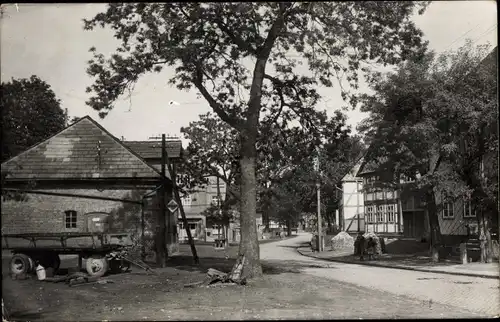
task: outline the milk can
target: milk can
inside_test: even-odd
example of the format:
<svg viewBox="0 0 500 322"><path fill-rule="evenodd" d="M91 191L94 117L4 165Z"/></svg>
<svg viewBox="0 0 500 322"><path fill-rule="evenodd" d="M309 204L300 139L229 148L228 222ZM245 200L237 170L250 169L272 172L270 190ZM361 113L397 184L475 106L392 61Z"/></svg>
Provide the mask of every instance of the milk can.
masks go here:
<svg viewBox="0 0 500 322"><path fill-rule="evenodd" d="M38 280L45 280L46 276L46 272L44 268L44 267L39 264L38 265L36 268L36 272Z"/></svg>

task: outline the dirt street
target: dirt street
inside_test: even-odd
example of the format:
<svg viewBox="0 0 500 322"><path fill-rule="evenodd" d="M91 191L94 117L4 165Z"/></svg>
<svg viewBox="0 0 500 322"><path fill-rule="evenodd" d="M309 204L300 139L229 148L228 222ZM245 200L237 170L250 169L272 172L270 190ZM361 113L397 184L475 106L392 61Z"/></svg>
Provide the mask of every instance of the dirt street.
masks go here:
<svg viewBox="0 0 500 322"><path fill-rule="evenodd" d="M366 281L371 277L377 279L377 272L366 271L369 275L364 281L358 276L359 268L355 265L335 264L303 257L295 251L296 246L308 240L306 234L292 239L260 245L265 276L261 279L252 281L246 286L228 286L184 288L184 284L202 281L209 266L228 272L233 263L238 248L232 246L227 253L230 258L226 260L224 252L216 251L209 245L197 245L202 265L198 267L192 265L188 246L182 245L180 255L172 258L168 268L157 269L158 275L152 275L134 267L131 273L108 276L115 283L102 285L88 285L72 288L66 285L28 280L20 281L4 278L2 287L4 299L13 320L81 320L168 320L301 319L357 318L408 318L471 317L488 316L487 314L466 309L417 296L408 297ZM64 261L65 265L71 265L71 261ZM354 275L361 280L355 282Z"/></svg>

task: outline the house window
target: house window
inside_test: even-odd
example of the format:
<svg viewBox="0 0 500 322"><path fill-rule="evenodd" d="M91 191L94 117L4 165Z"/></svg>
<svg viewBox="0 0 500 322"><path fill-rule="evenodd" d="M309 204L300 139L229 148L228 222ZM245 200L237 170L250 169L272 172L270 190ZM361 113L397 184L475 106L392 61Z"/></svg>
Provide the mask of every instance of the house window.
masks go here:
<svg viewBox="0 0 500 322"><path fill-rule="evenodd" d="M209 231L206 232L207 237L210 237L211 236L211 232Z"/></svg>
<svg viewBox="0 0 500 322"><path fill-rule="evenodd" d="M408 183L415 182L415 176L410 176L412 177L402 174L401 177L401 182L404 183Z"/></svg>
<svg viewBox="0 0 500 322"><path fill-rule="evenodd" d="M387 191L386 194L387 199L394 199L394 192L392 191Z"/></svg>
<svg viewBox="0 0 500 322"><path fill-rule="evenodd" d="M189 229L191 230L195 230L196 228L196 224L192 223L189 223L191 224L187 224L189 225Z"/></svg>
<svg viewBox="0 0 500 322"><path fill-rule="evenodd" d="M466 199L464 202L463 207L463 217L466 218L473 218L476 216L474 206L473 208L473 204L470 199Z"/></svg>
<svg viewBox="0 0 500 322"><path fill-rule="evenodd" d="M77 212L73 210L67 210L69 211L65 211L65 227L68 228L77 228Z"/></svg>
<svg viewBox="0 0 500 322"><path fill-rule="evenodd" d="M217 204L218 199L219 199L217 195L215 195L213 196L212 197L211 203L214 205L218 205Z"/></svg>
<svg viewBox="0 0 500 322"><path fill-rule="evenodd" d="M385 222L385 205L381 205L377 206L377 212L376 214L377 218L377 222L382 223L380 222Z"/></svg>
<svg viewBox="0 0 500 322"><path fill-rule="evenodd" d="M378 200L382 200L384 199L383 194L383 192L381 191L376 191L375 195L375 199Z"/></svg>
<svg viewBox="0 0 500 322"><path fill-rule="evenodd" d="M215 177L210 179L211 186L217 188L218 182L217 183L217 178ZM219 182L219 186L221 186L220 183L220 179Z"/></svg>
<svg viewBox="0 0 500 322"><path fill-rule="evenodd" d="M387 220L389 223L393 223L395 222L396 214L396 209L395 205L387 205Z"/></svg>
<svg viewBox="0 0 500 322"><path fill-rule="evenodd" d="M445 202L443 205L442 214L443 218L454 218L453 206L453 202Z"/></svg>
<svg viewBox="0 0 500 322"><path fill-rule="evenodd" d="M367 206L366 208L367 222L370 223L374 223L375 221L374 211L374 207L372 206Z"/></svg>
<svg viewBox="0 0 500 322"><path fill-rule="evenodd" d="M187 195L181 198L181 202L183 206L191 206L192 200L191 195Z"/></svg>
<svg viewBox="0 0 500 322"><path fill-rule="evenodd" d="M371 192L367 193L366 194L366 199L367 201L371 201L375 199L372 198L374 198L374 194Z"/></svg>

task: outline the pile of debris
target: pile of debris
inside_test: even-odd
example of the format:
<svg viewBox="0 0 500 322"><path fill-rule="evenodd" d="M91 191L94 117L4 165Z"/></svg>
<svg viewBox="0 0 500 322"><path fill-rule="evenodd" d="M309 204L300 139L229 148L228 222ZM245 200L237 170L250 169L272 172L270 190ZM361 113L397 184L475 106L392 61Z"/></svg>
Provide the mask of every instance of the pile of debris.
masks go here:
<svg viewBox="0 0 500 322"><path fill-rule="evenodd" d="M63 282L71 287L82 285L97 284L102 284L113 283L113 280L104 279L100 277L94 277L82 272L75 272L75 273L57 277L46 277L43 281L56 283Z"/></svg>
<svg viewBox="0 0 500 322"><path fill-rule="evenodd" d="M220 285L220 286L239 285L246 285L246 278L242 277L243 266L244 260L244 256L237 260L237 262L230 273L225 273L216 269L209 268L207 272L207 278L203 281L198 282L184 285L184 287L206 286L208 287Z"/></svg>
<svg viewBox="0 0 500 322"><path fill-rule="evenodd" d="M352 248L354 245L354 238L347 233L345 232L341 232L334 236L331 240L331 249L334 250L342 250L348 248Z"/></svg>

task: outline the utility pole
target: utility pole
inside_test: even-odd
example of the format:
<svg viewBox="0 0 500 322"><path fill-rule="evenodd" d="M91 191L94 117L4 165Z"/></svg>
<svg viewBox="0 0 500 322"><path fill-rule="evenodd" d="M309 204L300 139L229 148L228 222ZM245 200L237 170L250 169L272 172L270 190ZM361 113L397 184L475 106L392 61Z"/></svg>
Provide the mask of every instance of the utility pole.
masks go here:
<svg viewBox="0 0 500 322"><path fill-rule="evenodd" d="M176 202L181 215L191 249L193 257L195 264L199 264L199 259L197 253L188 223L176 184L176 175L175 166L170 165L170 160L166 148L166 138L165 134L162 134L162 174L165 175L165 166L166 166L171 176L172 188L172 197ZM163 200L165 200L165 189L163 189ZM159 139L159 137L149 137L149 139ZM169 217L169 228L170 226L170 215ZM165 237L163 237L164 245L165 243ZM165 219L163 223L165 226ZM174 236L172 233L172 238Z"/></svg>
<svg viewBox="0 0 500 322"><path fill-rule="evenodd" d="M160 199L160 205L159 228L157 251L157 263L162 267L166 267L166 260L168 256L168 249L166 243L167 242L166 237L167 230L166 227L166 204L165 195L166 191L165 186L166 171L165 167L166 161L166 153L165 134L162 134L162 148L161 157L162 161L161 166L161 174L162 178L161 180Z"/></svg>
<svg viewBox="0 0 500 322"><path fill-rule="evenodd" d="M322 234L321 210L321 200L320 196L321 188L319 179L318 177L318 182L316 183L317 193L317 228L318 240L317 238L318 244L318 250L319 252L323 251ZM319 147L317 150L317 155L315 164L318 175L320 174L320 170L319 151Z"/></svg>
<svg viewBox="0 0 500 322"><path fill-rule="evenodd" d="M216 179L217 189L217 200L218 216L220 220L218 223L218 234L220 237L220 233L221 227L220 223L223 223L222 228L223 235L223 239L225 239L225 227L224 222L222 216L221 204L220 185L220 179L217 175ZM224 245L225 247L225 242Z"/></svg>

